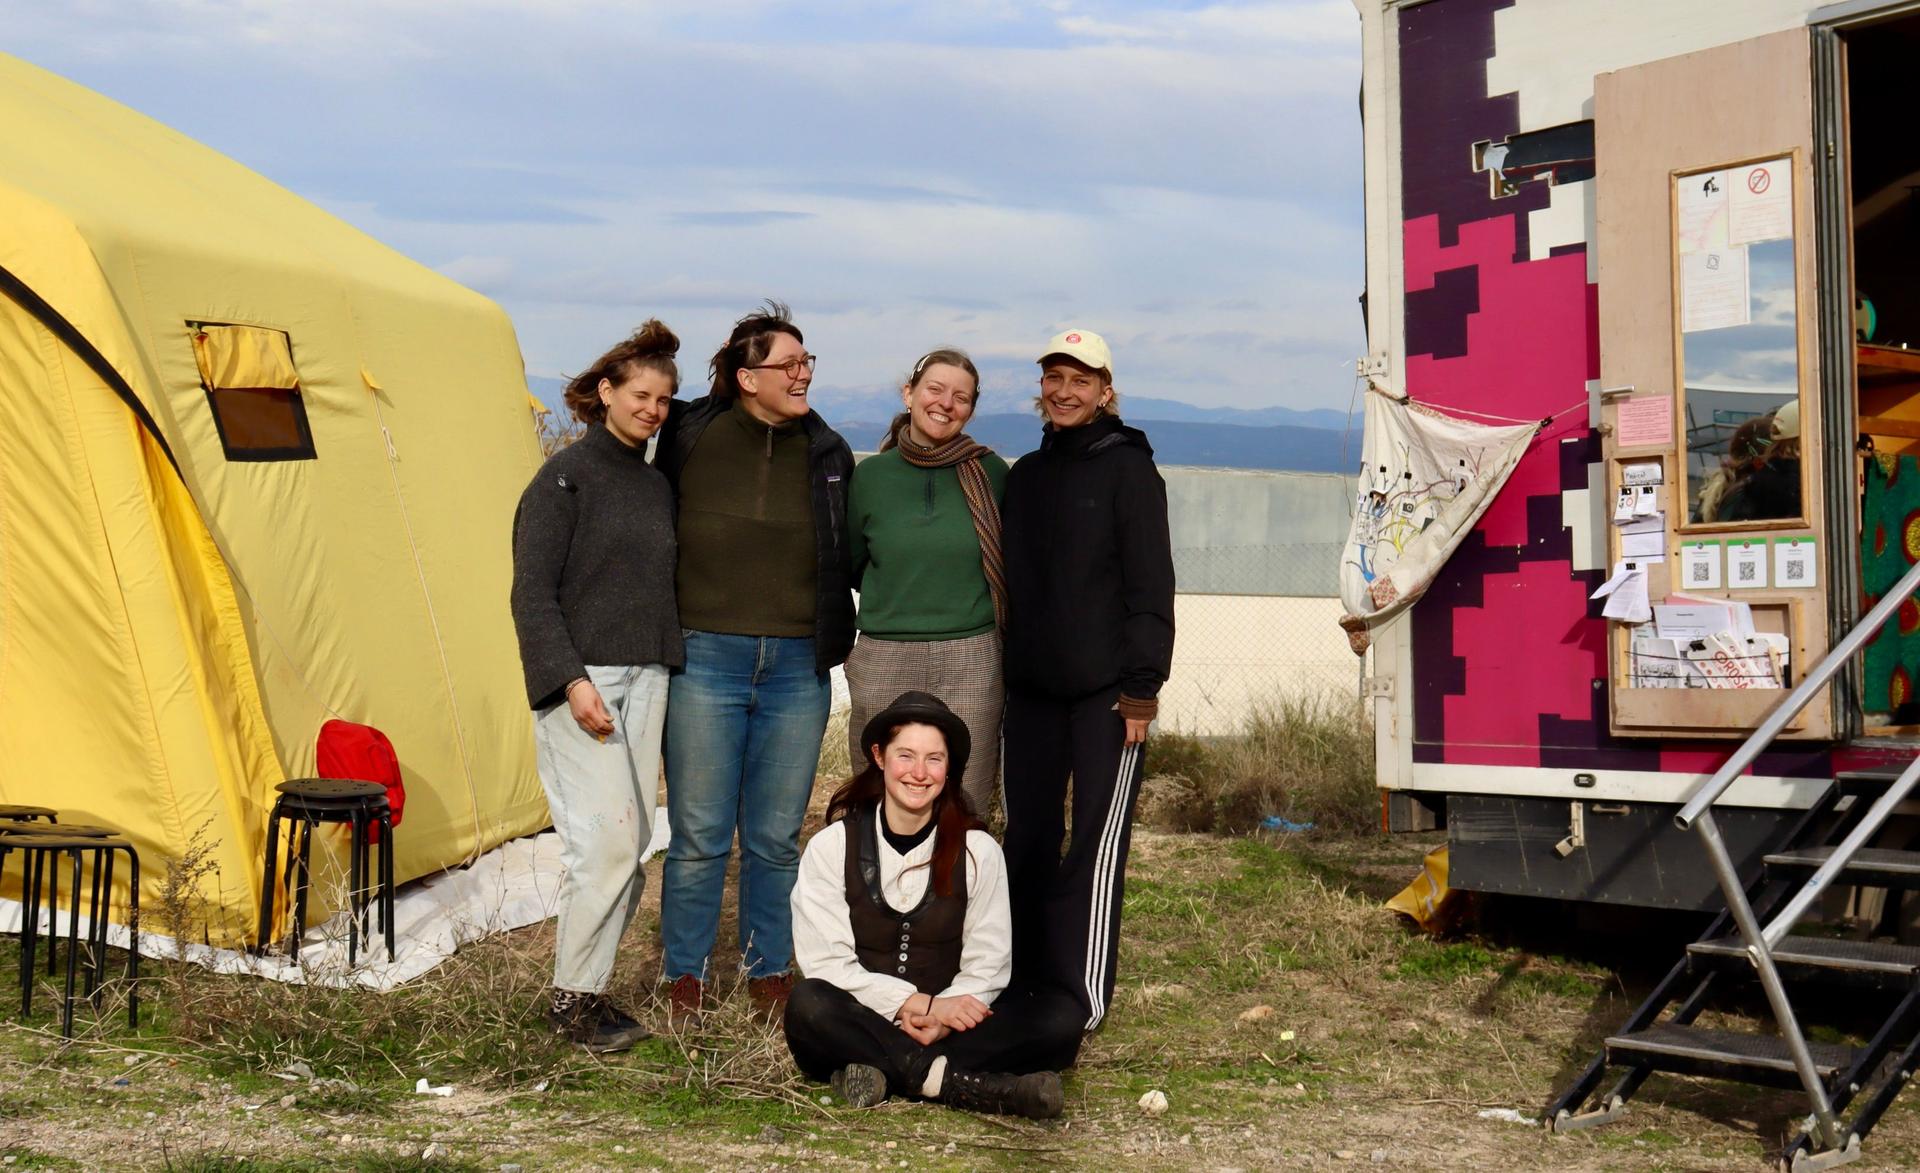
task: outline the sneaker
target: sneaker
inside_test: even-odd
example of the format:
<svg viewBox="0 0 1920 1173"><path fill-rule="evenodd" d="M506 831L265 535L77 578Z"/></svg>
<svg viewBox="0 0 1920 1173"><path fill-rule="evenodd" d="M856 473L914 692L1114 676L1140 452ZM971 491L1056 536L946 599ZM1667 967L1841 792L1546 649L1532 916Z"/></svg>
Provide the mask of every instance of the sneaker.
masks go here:
<svg viewBox="0 0 1920 1173"><path fill-rule="evenodd" d="M673 1029L681 1031L698 1030L702 1023L702 1011L704 983L698 978L688 973L674 980L668 992L668 1022Z"/></svg>
<svg viewBox="0 0 1920 1173"><path fill-rule="evenodd" d="M853 1108L862 1109L874 1106L887 1101L888 1090L885 1076L879 1069L868 1065L854 1064L835 1071L831 1078L832 1089Z"/></svg>
<svg viewBox="0 0 1920 1173"><path fill-rule="evenodd" d="M1059 1075L1050 1071L1017 1076L1005 1074L958 1071L948 1068L943 1078L939 1099L953 1107L990 1114L1019 1116L1035 1120L1054 1119L1063 1112L1064 1098Z"/></svg>
<svg viewBox="0 0 1920 1173"><path fill-rule="evenodd" d="M779 974L757 978L749 978L747 983L750 1002L756 1014L770 1021L779 1021L783 1014L794 984L791 972L784 972Z"/></svg>
<svg viewBox="0 0 1920 1173"><path fill-rule="evenodd" d="M613 1053L627 1050L650 1035L645 1027L601 995L555 989L547 1016L550 1023L559 1034L595 1054Z"/></svg>

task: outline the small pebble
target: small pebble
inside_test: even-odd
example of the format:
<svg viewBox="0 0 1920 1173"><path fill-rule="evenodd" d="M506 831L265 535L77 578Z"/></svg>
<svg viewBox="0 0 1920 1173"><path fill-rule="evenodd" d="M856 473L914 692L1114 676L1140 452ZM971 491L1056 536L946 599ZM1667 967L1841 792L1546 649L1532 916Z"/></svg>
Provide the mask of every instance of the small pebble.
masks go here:
<svg viewBox="0 0 1920 1173"><path fill-rule="evenodd" d="M127 1055L123 1060L123 1065L128 1066L136 1065L139 1061L140 1057L136 1055Z"/></svg>
<svg viewBox="0 0 1920 1173"><path fill-rule="evenodd" d="M1342 1149L1344 1150L1336 1150L1333 1155L1336 1159L1343 1160L1353 1160L1357 1155L1355 1151Z"/></svg>
<svg viewBox="0 0 1920 1173"><path fill-rule="evenodd" d="M446 1147L436 1142L427 1144L421 1154L421 1160L434 1160L446 1154Z"/></svg>
<svg viewBox="0 0 1920 1173"><path fill-rule="evenodd" d="M884 1147L889 1150L897 1149L898 1145L897 1141L890 1140L885 1143Z"/></svg>
<svg viewBox="0 0 1920 1173"><path fill-rule="evenodd" d="M1387 1154L1385 1150L1375 1149L1370 1155L1370 1159L1372 1163L1379 1164L1385 1163L1387 1159Z"/></svg>
<svg viewBox="0 0 1920 1173"><path fill-rule="evenodd" d="M280 1108L290 1108L294 1106L296 1102L296 1096L293 1094L288 1094L281 1097L279 1103Z"/></svg>
<svg viewBox="0 0 1920 1173"><path fill-rule="evenodd" d="M503 1163L498 1167L499 1173L522 1173L522 1166L517 1163Z"/></svg>
<svg viewBox="0 0 1920 1173"><path fill-rule="evenodd" d="M776 1145L782 1143L784 1135L780 1129L775 1126L769 1124L763 1126L758 1135L758 1140L764 1144Z"/></svg>

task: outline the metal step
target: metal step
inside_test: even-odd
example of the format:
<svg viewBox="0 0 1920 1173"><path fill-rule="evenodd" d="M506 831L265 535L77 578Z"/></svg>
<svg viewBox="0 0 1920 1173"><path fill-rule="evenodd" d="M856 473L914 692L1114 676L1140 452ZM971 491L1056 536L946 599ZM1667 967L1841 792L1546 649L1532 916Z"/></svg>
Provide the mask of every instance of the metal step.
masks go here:
<svg viewBox="0 0 1920 1173"><path fill-rule="evenodd" d="M1645 1065L1660 1070L1711 1076L1746 1083L1794 1089L1801 1087L1788 1046L1779 1036L1748 1034L1658 1022L1640 1031L1605 1039L1606 1060L1612 1065ZM1851 1047L1809 1042L1809 1048L1820 1079L1830 1082L1850 1065L1852 1054Z"/></svg>
<svg viewBox="0 0 1920 1173"><path fill-rule="evenodd" d="M1903 986L1911 983L1920 972L1920 948L1880 942L1789 935L1772 951L1776 964L1784 968L1819 971L1823 975L1868 979L1879 983ZM1696 942L1688 946L1689 956L1717 961L1748 961L1746 943L1742 937L1732 936Z"/></svg>
<svg viewBox="0 0 1920 1173"><path fill-rule="evenodd" d="M1879 848L1863 848L1855 853L1838 878L1841 883L1885 888L1920 889L1920 852ZM1813 871L1831 857L1834 847L1818 846L1771 853L1764 858L1768 869L1801 873Z"/></svg>
<svg viewBox="0 0 1920 1173"><path fill-rule="evenodd" d="M1905 768L1903 764L1897 765L1865 767L1836 772L1835 779L1841 794L1871 794L1883 791L1897 780Z"/></svg>

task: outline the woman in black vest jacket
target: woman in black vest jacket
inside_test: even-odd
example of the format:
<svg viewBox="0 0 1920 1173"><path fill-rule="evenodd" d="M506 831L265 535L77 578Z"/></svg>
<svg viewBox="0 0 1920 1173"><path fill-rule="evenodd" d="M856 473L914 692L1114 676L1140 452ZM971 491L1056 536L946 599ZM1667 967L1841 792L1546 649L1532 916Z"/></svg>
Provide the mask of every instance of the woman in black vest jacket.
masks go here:
<svg viewBox="0 0 1920 1173"><path fill-rule="evenodd" d="M861 738L871 761L831 797L825 827L807 846L792 897L795 960L804 976L792 992L783 1020L790 1050L805 1075L831 1084L855 1108L876 1105L892 1093L923 1096L968 1109L1042 1119L1060 1115L1063 1101L1057 1069L1070 1064L1078 1051L1083 1018L1075 1001L1059 993L1002 996L1012 970L1011 925L1001 852L968 805L960 785L970 748L967 726L943 702L927 693L907 692L868 722Z"/></svg>

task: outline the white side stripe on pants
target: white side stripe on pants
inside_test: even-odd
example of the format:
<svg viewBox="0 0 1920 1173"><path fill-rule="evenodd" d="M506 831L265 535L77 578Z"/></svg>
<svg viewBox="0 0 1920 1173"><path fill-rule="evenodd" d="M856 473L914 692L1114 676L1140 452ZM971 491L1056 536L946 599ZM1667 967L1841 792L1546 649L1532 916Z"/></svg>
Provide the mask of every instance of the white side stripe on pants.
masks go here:
<svg viewBox="0 0 1920 1173"><path fill-rule="evenodd" d="M1144 745L1137 743L1124 748L1119 760L1116 781L1102 829L1095 861L1085 964L1086 989L1091 1011L1086 1030L1095 1029L1103 1019L1106 1008L1104 990L1108 976L1107 952L1118 910L1113 906L1113 893L1119 878L1118 858L1120 841L1125 828L1130 795L1142 758Z"/></svg>

